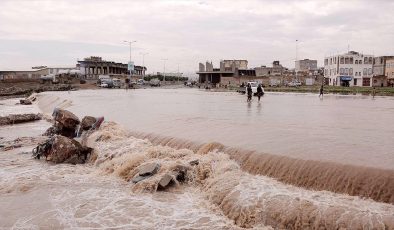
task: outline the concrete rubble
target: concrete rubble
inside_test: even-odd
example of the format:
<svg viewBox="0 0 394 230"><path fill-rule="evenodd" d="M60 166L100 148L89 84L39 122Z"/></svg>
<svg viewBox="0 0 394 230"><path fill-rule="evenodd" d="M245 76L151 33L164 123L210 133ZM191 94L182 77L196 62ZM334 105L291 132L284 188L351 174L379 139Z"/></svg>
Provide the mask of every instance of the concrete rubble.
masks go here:
<svg viewBox="0 0 394 230"><path fill-rule="evenodd" d="M147 178L152 176L157 173L160 168L160 164L156 163L150 163L140 166L138 174L132 179L133 184L134 183L138 183L138 182L143 180Z"/></svg>

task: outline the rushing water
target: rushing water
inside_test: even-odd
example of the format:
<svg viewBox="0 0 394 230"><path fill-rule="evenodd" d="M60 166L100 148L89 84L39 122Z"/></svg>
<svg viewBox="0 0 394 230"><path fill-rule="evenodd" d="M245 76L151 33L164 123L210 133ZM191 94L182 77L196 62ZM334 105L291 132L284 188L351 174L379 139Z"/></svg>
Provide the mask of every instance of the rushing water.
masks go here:
<svg viewBox="0 0 394 230"><path fill-rule="evenodd" d="M108 120L117 121L129 130L152 133L206 143L216 141L228 146L237 147L273 154L285 155L290 157L323 161L328 161L387 169L394 169L394 150L393 146L394 130L394 125L392 121L394 114L394 97L382 97L356 96L326 95L322 101L316 94L287 94L269 93L265 95L259 104L256 97L251 103L246 103L246 97L236 93L208 92L202 90L178 89L171 90L165 89L146 89L144 90L96 90L72 92L44 93L62 98L49 97L40 105L50 113L55 105L71 106L67 108L81 116L88 114L95 116L104 116ZM53 106L44 106L49 104Z"/></svg>
<svg viewBox="0 0 394 230"><path fill-rule="evenodd" d="M235 229L242 227L261 229L272 227L280 229L394 229L394 193L393 151L388 144L393 131L387 120L394 112L392 108L393 99L380 97L346 96L327 95L322 101L312 94L266 94L259 104L256 99L248 105L244 97L235 93L218 93L186 89L148 89L144 90L98 90L71 92L42 93L38 97L40 109L49 114L55 107L66 108L81 117L85 115L103 116L120 124L106 123L88 138L87 143L96 150L91 162L85 165L50 165L41 161L31 160L28 154L19 154L31 148L0 153L0 228L82 228L159 229ZM188 165L190 161L198 159L199 165L188 168L185 182L163 192L156 191L160 178L178 165ZM156 161L162 166L155 176L134 185L129 182L140 165ZM0 128L0 137L14 132L24 136L33 135L48 124L35 123ZM12 108L12 102L7 101L10 105L9 111L24 110L19 107ZM36 111L34 106L25 108L29 111ZM325 143L327 138L332 144Z"/></svg>

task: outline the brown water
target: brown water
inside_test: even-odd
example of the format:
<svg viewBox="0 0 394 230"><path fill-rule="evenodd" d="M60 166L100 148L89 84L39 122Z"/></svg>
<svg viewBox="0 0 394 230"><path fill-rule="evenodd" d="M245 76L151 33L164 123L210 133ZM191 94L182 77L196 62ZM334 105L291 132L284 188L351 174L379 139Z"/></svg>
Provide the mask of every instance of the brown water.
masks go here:
<svg viewBox="0 0 394 230"><path fill-rule="evenodd" d="M393 130L388 121L392 113L392 98L356 96L346 96L328 95L323 100L312 94L267 94L261 102L244 103L244 97L236 93L208 92L200 90L178 89L152 89L134 91L112 90L101 90L54 94L41 96L40 107L51 112L55 106L66 107L79 114L91 114L97 117L99 112L108 119L117 121L126 128L133 131L136 137L146 138L154 143L173 147L197 150L207 142L211 149L218 148L228 154L240 164L242 168L249 173L270 176L282 182L315 190L324 190L370 198L379 201L394 204L394 154L391 145ZM380 119L370 119L378 115ZM221 143L212 145L212 141Z"/></svg>
<svg viewBox="0 0 394 230"><path fill-rule="evenodd" d="M227 146L242 148L272 154L311 160L326 161L388 169L394 170L394 150L393 146L394 128L393 118L394 114L394 97L382 97L356 96L326 95L322 101L316 94L289 94L267 93L259 104L256 99L250 103L246 103L245 97L236 93L209 92L192 89L145 89L143 90L98 90L71 92L46 93L42 95L54 95L43 100L40 106L50 112L56 105L71 106L67 108L81 116L88 114L95 116L104 116L108 120L116 121L129 130L140 132L158 134L169 137L180 138L202 143L213 142L219 142Z"/></svg>

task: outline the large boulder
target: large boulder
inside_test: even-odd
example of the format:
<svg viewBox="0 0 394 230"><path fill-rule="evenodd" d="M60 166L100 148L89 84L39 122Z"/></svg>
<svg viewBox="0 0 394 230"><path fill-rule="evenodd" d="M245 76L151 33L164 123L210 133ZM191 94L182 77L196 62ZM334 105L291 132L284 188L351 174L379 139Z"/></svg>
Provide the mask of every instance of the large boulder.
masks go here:
<svg viewBox="0 0 394 230"><path fill-rule="evenodd" d="M86 116L82 119L81 124L81 129L83 130L87 130L91 129L96 122L98 120L94 117L90 116Z"/></svg>
<svg viewBox="0 0 394 230"><path fill-rule="evenodd" d="M83 147L80 143L75 140L59 135L55 135L52 140L51 146L49 152L46 157L47 161L50 161L56 163L70 163L75 164L84 163L88 155L92 149L85 147Z"/></svg>
<svg viewBox="0 0 394 230"><path fill-rule="evenodd" d="M69 111L60 109L55 109L53 116L56 122L60 123L63 129L64 128L71 129L75 130L75 129L80 122L79 118L76 115Z"/></svg>

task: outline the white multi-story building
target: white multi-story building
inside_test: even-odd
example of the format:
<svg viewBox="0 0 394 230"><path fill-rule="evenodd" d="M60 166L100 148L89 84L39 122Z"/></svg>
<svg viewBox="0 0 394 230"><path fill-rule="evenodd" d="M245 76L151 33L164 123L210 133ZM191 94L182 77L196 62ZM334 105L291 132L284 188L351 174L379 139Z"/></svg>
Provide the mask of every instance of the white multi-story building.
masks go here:
<svg viewBox="0 0 394 230"><path fill-rule="evenodd" d="M373 75L373 55L365 55L357 52L351 51L345 54L331 56L325 58L324 63L324 77L328 79L329 85L338 86L371 86L371 83Z"/></svg>

